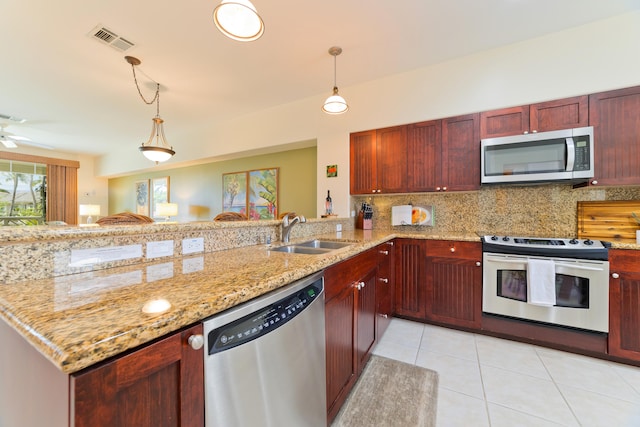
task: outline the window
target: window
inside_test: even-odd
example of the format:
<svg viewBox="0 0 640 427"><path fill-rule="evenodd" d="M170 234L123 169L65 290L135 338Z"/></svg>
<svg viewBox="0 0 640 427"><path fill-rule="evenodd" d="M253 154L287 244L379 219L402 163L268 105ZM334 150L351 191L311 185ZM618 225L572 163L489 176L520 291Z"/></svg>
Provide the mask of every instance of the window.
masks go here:
<svg viewBox="0 0 640 427"><path fill-rule="evenodd" d="M46 164L42 164L0 159L0 225L5 226L42 224L46 217Z"/></svg>

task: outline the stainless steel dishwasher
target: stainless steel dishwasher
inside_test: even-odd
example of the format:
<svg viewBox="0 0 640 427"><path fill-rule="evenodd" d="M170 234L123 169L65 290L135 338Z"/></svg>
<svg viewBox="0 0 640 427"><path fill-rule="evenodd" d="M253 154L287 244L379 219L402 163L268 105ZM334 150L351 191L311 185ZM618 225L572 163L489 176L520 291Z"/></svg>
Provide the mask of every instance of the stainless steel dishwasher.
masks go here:
<svg viewBox="0 0 640 427"><path fill-rule="evenodd" d="M243 427L266 426L290 427L309 426L327 427L326 406L324 288L323 276L320 272L221 313L204 322L205 348L205 418L207 427Z"/></svg>

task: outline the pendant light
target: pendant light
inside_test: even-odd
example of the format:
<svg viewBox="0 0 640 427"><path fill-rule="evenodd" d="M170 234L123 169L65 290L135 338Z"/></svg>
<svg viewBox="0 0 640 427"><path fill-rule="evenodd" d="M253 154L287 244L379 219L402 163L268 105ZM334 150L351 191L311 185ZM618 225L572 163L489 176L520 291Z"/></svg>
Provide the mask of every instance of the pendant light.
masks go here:
<svg viewBox="0 0 640 427"><path fill-rule="evenodd" d="M134 81L139 94L142 100L148 105L156 103L156 116L151 120L153 121L151 134L147 142L142 143L139 149L145 157L157 164L169 160L175 153L172 146L167 143L163 127L164 120L160 117L159 110L159 98L160 84L156 82L156 91L154 97L151 101L147 101L140 90L136 77L135 66L140 65L141 61L135 57L125 56L125 60L132 66Z"/></svg>
<svg viewBox="0 0 640 427"><path fill-rule="evenodd" d="M343 97L338 94L338 89L336 83L336 57L342 53L342 48L334 46L329 49L328 53L334 57L334 81L333 94L327 98L322 108L325 113L330 114L342 114L348 110L348 106L346 102Z"/></svg>
<svg viewBox="0 0 640 427"><path fill-rule="evenodd" d="M252 3L248 0L224 0L214 9L213 18L216 26L224 35L234 40L246 42L256 40L261 37L264 32L264 23Z"/></svg>

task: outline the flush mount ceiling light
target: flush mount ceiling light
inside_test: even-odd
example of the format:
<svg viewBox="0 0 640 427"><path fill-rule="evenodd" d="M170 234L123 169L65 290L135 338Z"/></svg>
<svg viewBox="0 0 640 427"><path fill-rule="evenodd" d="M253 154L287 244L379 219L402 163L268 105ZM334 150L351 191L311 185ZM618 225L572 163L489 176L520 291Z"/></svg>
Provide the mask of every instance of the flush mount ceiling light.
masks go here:
<svg viewBox="0 0 640 427"><path fill-rule="evenodd" d="M252 3L248 0L224 0L214 9L213 18L216 26L224 35L234 40L246 42L256 40L261 37L264 32L264 23Z"/></svg>
<svg viewBox="0 0 640 427"><path fill-rule="evenodd" d="M139 149L145 157L157 164L170 159L175 153L172 147L167 142L164 133L163 124L164 120L160 117L159 110L159 98L160 84L156 82L156 91L154 97L151 101L147 101L143 95L139 87L136 76L135 66L140 65L141 61L135 57L125 56L125 59L132 67L135 84L139 94L145 104L150 105L155 102L157 108L156 115L152 120L153 122L151 134L148 141L140 145Z"/></svg>
<svg viewBox="0 0 640 427"><path fill-rule="evenodd" d="M343 97L338 94L338 89L336 83L336 57L342 53L342 48L334 46L329 49L328 53L334 57L334 81L333 94L327 98L322 108L325 113L330 114L342 114L348 110L348 106L346 102Z"/></svg>

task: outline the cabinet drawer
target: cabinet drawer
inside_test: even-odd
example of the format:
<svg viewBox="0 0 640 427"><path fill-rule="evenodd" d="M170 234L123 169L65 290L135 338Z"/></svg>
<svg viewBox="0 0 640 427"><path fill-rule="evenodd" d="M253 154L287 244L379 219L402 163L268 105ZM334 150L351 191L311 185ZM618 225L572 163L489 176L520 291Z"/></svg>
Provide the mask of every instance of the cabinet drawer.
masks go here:
<svg viewBox="0 0 640 427"><path fill-rule="evenodd" d="M373 248L363 253L334 265L326 269L324 273L325 283L325 302L339 294L345 287L350 286L355 282L362 278L368 272L375 268L377 261L377 249Z"/></svg>
<svg viewBox="0 0 640 427"><path fill-rule="evenodd" d="M480 242L469 242L437 240L428 240L426 247L426 257L438 257L455 258L480 260L482 256L482 248Z"/></svg>

